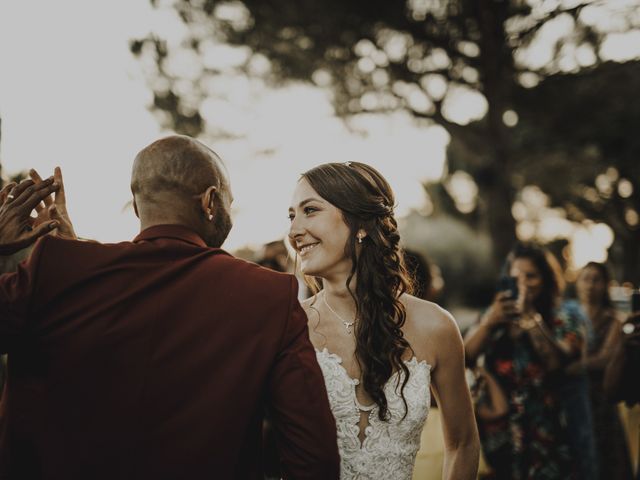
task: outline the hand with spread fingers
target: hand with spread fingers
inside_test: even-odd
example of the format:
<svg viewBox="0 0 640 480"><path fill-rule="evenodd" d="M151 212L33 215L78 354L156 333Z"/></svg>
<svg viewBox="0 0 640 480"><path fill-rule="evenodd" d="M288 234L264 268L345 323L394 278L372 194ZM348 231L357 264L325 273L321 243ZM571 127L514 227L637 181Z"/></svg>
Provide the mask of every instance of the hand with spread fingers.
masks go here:
<svg viewBox="0 0 640 480"><path fill-rule="evenodd" d="M4 187L0 193L0 254L5 255L10 255L32 244L40 237L50 232L61 224L56 220L48 220L37 223L31 214L44 199L58 190L59 184L51 177L38 183L28 179L23 181L19 184L11 183Z"/></svg>
<svg viewBox="0 0 640 480"><path fill-rule="evenodd" d="M60 167L55 167L53 179L59 185L59 189L55 192L54 197L48 196L36 207L37 215L35 221L36 225L46 221L54 220L58 222L59 226L53 233L53 235L73 239L78 239L67 211L64 184ZM31 169L29 173L30 178L37 184L43 181L36 170Z"/></svg>

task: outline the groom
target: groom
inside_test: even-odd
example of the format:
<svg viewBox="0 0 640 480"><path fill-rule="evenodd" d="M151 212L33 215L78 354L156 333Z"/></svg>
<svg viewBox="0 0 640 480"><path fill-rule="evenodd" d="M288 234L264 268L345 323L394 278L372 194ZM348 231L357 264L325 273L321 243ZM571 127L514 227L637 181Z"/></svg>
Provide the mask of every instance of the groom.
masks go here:
<svg viewBox="0 0 640 480"><path fill-rule="evenodd" d="M73 232L65 212L61 176L36 183L27 180L12 189L0 207L0 254L8 255L41 237L27 261L14 273L0 276L0 354L8 353L8 380L0 406L0 479L262 479L261 427L266 406L271 413L284 479L338 479L336 431L321 373L308 337L306 318L297 300L297 283L293 276L272 272L235 258L219 248L231 228L230 212L232 197L225 169L217 155L201 143L185 136L172 136L154 142L139 153L134 162L131 186L142 232L131 242L108 244L79 241L46 234L53 230ZM56 203L50 207L49 195L56 190ZM37 205L38 223L29 218Z"/></svg>

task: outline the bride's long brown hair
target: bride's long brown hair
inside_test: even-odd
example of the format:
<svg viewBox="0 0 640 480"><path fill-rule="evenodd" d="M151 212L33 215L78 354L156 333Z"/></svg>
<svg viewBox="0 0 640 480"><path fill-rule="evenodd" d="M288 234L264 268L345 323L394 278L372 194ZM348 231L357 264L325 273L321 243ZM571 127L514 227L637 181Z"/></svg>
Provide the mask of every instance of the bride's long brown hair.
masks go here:
<svg viewBox="0 0 640 480"><path fill-rule="evenodd" d="M352 260L352 269L346 281L346 287L356 303L356 321L354 331L356 342L355 355L362 374L362 386L379 408L379 417L382 421L388 418L388 406L383 388L394 372L403 370L404 376L400 392L406 408L404 390L409 378L409 371L402 358L406 350L411 348L401 329L406 319L406 311L399 298L411 288L399 243L400 238L393 212L395 201L393 193L388 183L377 170L366 164L355 162L322 164L301 175L321 197L339 209L351 233L345 247L345 255ZM361 228L367 233L358 251L356 247L357 233ZM355 293L350 285L355 275Z"/></svg>

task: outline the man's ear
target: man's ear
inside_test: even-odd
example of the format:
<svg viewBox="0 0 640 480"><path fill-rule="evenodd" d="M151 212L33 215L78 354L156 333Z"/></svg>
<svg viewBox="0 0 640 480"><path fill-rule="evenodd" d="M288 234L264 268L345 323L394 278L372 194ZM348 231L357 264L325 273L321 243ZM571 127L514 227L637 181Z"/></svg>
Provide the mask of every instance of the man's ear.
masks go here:
<svg viewBox="0 0 640 480"><path fill-rule="evenodd" d="M137 206L135 198L135 195L132 202L132 203L135 214L138 219L139 217L139 215Z"/></svg>
<svg viewBox="0 0 640 480"><path fill-rule="evenodd" d="M208 220L212 220L215 207L215 198L217 187L215 186L209 186L206 190L202 195L201 200L201 207L203 212Z"/></svg>

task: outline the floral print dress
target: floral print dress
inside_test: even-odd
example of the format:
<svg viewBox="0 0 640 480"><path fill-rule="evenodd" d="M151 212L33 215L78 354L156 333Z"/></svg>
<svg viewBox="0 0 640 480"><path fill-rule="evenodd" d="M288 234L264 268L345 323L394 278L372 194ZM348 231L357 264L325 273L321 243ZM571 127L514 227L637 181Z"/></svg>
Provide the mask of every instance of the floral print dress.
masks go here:
<svg viewBox="0 0 640 480"><path fill-rule="evenodd" d="M560 378L554 373L547 372L544 363L535 350L526 332L517 338L511 337L506 326L497 328L492 334L485 350L485 369L496 378L509 402L509 413L503 418L489 422L479 421L483 452L494 473L494 479L574 479L573 464L562 421L561 409L557 391ZM552 322L551 332L556 339L566 341L579 354L584 340L581 327L581 320L568 309L560 309L556 313Z"/></svg>

